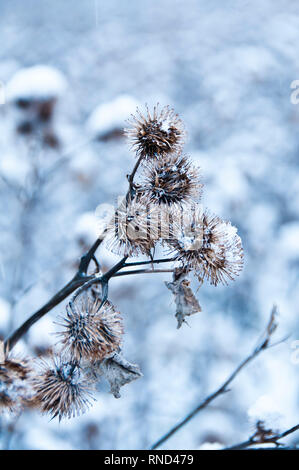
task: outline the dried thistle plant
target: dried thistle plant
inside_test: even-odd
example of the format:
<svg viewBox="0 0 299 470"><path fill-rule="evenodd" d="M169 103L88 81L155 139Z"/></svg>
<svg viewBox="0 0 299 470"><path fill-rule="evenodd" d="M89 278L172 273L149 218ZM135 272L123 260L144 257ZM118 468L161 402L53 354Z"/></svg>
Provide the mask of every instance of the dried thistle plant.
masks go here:
<svg viewBox="0 0 299 470"><path fill-rule="evenodd" d="M18 412L25 406L31 395L31 390L29 380L32 372L28 362L11 357L7 357L4 353L3 346L3 342L0 342L0 348L2 351L0 359L0 411Z"/></svg>
<svg viewBox="0 0 299 470"><path fill-rule="evenodd" d="M137 109L137 115L133 119L131 128L125 131L138 157L133 169L128 177L129 187L125 197L115 210L114 216L103 230L88 252L82 256L77 273L69 283L62 289L43 307L33 315L8 338L0 351L0 407L12 409L21 402L60 419L74 417L86 411L91 403L95 383L102 377L107 379L116 398L120 396L120 387L142 376L138 366L129 362L122 356L121 349L123 326L121 315L108 299L108 287L111 277L166 272L173 274L173 281L166 284L175 297L178 328L186 321L186 317L202 311L187 277L193 273L201 283L206 279L215 286L220 282L224 283L235 278L242 268L243 256L241 240L230 223L200 210L199 201L203 190L199 171L182 152L185 135L183 123L175 112L167 106L159 110L157 105L151 113L147 107L144 115ZM21 362L9 360L3 350L9 351L35 322L72 293L73 297L67 305L65 314L59 324L63 328L59 333L58 352L53 354L48 362L43 361L33 366L33 373ZM123 256L109 271L103 272L95 253L102 241L108 249ZM155 247L159 243L164 250L163 258L155 259ZM130 262L130 257L135 257L143 254L143 260ZM166 263L168 267L164 269L157 269L157 264ZM28 384L29 394L20 387L23 383ZM138 182L134 180L138 173ZM93 261L95 269L91 269Z"/></svg>
<svg viewBox="0 0 299 470"><path fill-rule="evenodd" d="M68 354L73 358L78 361L85 359L92 361L102 360L113 352L118 350L120 346L123 333L122 319L120 314L109 301L101 302L99 298L95 300L91 295L83 295L78 298L67 306L67 311L62 323L63 330L57 334L62 337L61 344L64 352Z"/></svg>
<svg viewBox="0 0 299 470"><path fill-rule="evenodd" d="M146 106L146 113L142 114L139 109L129 122L132 127L125 129L125 134L128 136L132 146L144 159L158 158L180 151L184 143L185 138L185 134L183 122L175 112L167 106L163 107L160 112L158 104L151 112Z"/></svg>
<svg viewBox="0 0 299 470"><path fill-rule="evenodd" d="M202 186L199 175L198 169L194 167L188 157L184 155L176 154L169 157L171 158L151 161L147 165L144 177L144 181L141 185L140 191L148 198L148 202L154 204L171 206L174 204L187 203L193 200L198 200L201 194Z"/></svg>
<svg viewBox="0 0 299 470"><path fill-rule="evenodd" d="M44 361L39 364L40 372L33 378L32 383L34 393L30 404L40 409L42 413L49 413L52 418L58 417L58 419L75 417L85 412L91 404L93 386L92 382L78 362L68 358L67 360L62 357L55 356L51 358L51 363Z"/></svg>
<svg viewBox="0 0 299 470"><path fill-rule="evenodd" d="M134 198L127 201L123 201L115 211L115 215L109 223L106 231L105 244L113 252L119 255L137 256L141 254L149 255L152 248L153 248L158 237L156 225L151 222L155 217L153 209L146 205L142 199L138 198Z"/></svg>
<svg viewBox="0 0 299 470"><path fill-rule="evenodd" d="M227 280L233 280L240 272L243 266L243 252L241 240L237 233L237 229L228 222L223 221L220 217L212 215L207 212L201 214L199 210L189 215L189 219L183 229L181 235L178 239L171 241L172 253L175 259L181 262L184 269L188 271L194 271L201 283L206 279L213 285L220 283L227 284Z"/></svg>

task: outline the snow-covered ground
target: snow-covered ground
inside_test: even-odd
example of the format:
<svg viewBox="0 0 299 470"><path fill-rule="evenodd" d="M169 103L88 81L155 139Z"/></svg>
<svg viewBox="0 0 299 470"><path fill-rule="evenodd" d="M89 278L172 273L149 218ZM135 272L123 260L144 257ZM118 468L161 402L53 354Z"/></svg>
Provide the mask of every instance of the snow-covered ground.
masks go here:
<svg viewBox="0 0 299 470"><path fill-rule="evenodd" d="M188 132L186 150L201 168L204 181L203 203L213 212L229 220L239 228L245 251L245 265L241 276L228 287L202 286L197 293L203 311L189 319L189 325L177 330L172 296L164 283L168 275L120 278L111 283L111 299L123 313L126 332L123 351L127 359L140 365L144 376L122 389L122 397L116 400L108 391L106 384L100 384L96 405L82 417L61 423L28 411L13 422L13 432L7 433L7 417L2 417L1 446L16 449L136 449L148 447L224 380L242 358L250 352L266 323L273 303L277 303L280 313L277 340L290 335L285 342L266 352L239 375L230 392L219 398L164 445L169 449L189 449L228 446L246 439L253 432L256 416L273 417L273 427L283 429L298 423L299 362L294 359L293 342L299 338L298 304L299 222L298 134L299 106L291 102L291 83L299 77L299 4L290 0L265 1L143 0L101 2L97 0L33 1L1 0L0 5L0 79L6 102L0 108L0 335L6 336L55 293L74 273L78 260L96 231L93 214L100 203L113 204L127 189L126 175L134 164L134 157L120 131L136 104L168 104L181 114ZM34 128L34 135L14 131L21 119L28 120L26 105L18 108L10 99L10 91L22 69L36 66L49 66L56 78L55 103L50 127ZM20 353L37 354L55 343L53 319L65 309L63 303L34 326L16 348ZM17 93L34 95L34 78L13 87L15 101ZM48 98L53 98L53 85L48 74L35 95L44 101L47 94L45 82L50 79ZM100 256L104 265L109 266L117 257L101 247ZM40 136L45 132L57 138L59 146L46 146Z"/></svg>

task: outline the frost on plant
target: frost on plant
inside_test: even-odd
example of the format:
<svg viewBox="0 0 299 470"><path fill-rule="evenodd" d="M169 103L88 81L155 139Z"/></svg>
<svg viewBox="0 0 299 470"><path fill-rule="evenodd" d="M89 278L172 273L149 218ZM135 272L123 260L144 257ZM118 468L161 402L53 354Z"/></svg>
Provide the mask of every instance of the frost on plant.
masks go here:
<svg viewBox="0 0 299 470"><path fill-rule="evenodd" d="M62 348L78 361L84 358L98 360L119 349L123 333L122 320L120 314L108 300L102 304L99 298L95 300L90 296L84 295L67 306L67 312L62 324L63 330L57 334L61 337Z"/></svg>
<svg viewBox="0 0 299 470"><path fill-rule="evenodd" d="M178 115L168 107L160 109L156 106L152 112L147 108L143 115L139 110L132 119L130 128L125 131L136 154L133 169L128 176L128 191L115 208L94 243L81 259L78 270L73 279L33 316L12 333L0 350L0 409L12 410L26 406L34 407L54 418L71 418L83 413L91 406L103 379L109 382L111 391L116 398L120 398L120 388L143 376L140 368L123 357L121 349L124 335L123 317L109 298L109 282L114 277L164 272L173 277L165 284L174 296L178 329L186 322L186 318L203 310L191 287L192 275L198 288L205 280L215 286L220 283L226 284L240 273L243 263L242 243L236 228L226 221L202 208L200 201L203 187L199 170L189 157L182 153L185 136L184 125ZM59 317L56 343L49 357L27 362L12 359L9 352L33 324L72 293L65 314ZM101 243L119 256L119 261L108 271L103 270L101 260L97 258L96 252ZM156 258L157 247L163 256Z"/></svg>
<svg viewBox="0 0 299 470"><path fill-rule="evenodd" d="M129 362L120 354L115 354L111 357L106 359L99 364L100 370L97 372L103 375L109 383L111 388L111 392L115 398L120 398L120 388L124 385L129 383L137 379L142 376L141 370L138 365Z"/></svg>

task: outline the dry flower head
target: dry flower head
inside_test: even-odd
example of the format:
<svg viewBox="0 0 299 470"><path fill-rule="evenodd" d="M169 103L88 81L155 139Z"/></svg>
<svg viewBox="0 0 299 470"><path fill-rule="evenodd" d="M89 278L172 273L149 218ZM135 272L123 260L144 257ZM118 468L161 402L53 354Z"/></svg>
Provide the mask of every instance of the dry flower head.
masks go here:
<svg viewBox="0 0 299 470"><path fill-rule="evenodd" d="M180 151L183 145L185 137L185 133L183 123L177 114L168 105L159 110L159 105L156 105L152 114L146 106L146 113L142 114L138 108L135 116L133 116L130 122L131 128L125 129L125 133L128 137L134 149L136 149L138 155L146 159L159 158L163 155L173 153Z"/></svg>
<svg viewBox="0 0 299 470"><path fill-rule="evenodd" d="M173 155L168 158L164 158L157 160L152 160L147 164L144 181L141 185L141 191L147 198L150 203L171 206L174 204L179 204L192 201L199 198L201 193L202 187L200 180L198 169L193 166L187 156L178 154L179 155Z"/></svg>
<svg viewBox="0 0 299 470"><path fill-rule="evenodd" d="M85 293L85 295L80 295L74 302L70 303L67 307L66 315L60 325L63 326L63 330L57 334L62 337L61 343L63 350L76 360L79 361L83 358L92 361L103 359L119 349L121 343L123 332L123 327L121 315L109 301L102 303L99 298L95 300L91 295Z"/></svg>
<svg viewBox="0 0 299 470"><path fill-rule="evenodd" d="M123 201L115 211L115 215L107 226L105 241L107 247L113 252L117 254L128 255L136 255L143 254L148 255L151 249L153 248L158 237L158 228L155 222L156 216L153 208L147 205L145 201L139 198L135 198L128 201Z"/></svg>
<svg viewBox="0 0 299 470"><path fill-rule="evenodd" d="M27 361L10 357L7 357L3 354L1 354L0 371L0 411L5 411L16 412L25 406L31 395L31 391L29 381L30 376L32 372Z"/></svg>
<svg viewBox="0 0 299 470"><path fill-rule="evenodd" d="M220 283L227 284L227 280L233 280L241 271L243 264L243 252L241 240L237 233L237 229L217 216L212 215L208 213L201 213L196 211L189 217L189 223L185 226L181 235L177 240L172 240L170 243L173 249L172 252L176 260L180 261L185 269L190 271L194 270L200 281L203 282L206 278L213 285Z"/></svg>
<svg viewBox="0 0 299 470"><path fill-rule="evenodd" d="M32 382L34 391L32 406L38 407L42 413L46 413L50 414L52 418L58 417L59 421L63 418L71 418L84 413L89 407L91 403L93 385L89 377L77 362L70 359L52 357L51 363L40 362L40 373L35 376Z"/></svg>

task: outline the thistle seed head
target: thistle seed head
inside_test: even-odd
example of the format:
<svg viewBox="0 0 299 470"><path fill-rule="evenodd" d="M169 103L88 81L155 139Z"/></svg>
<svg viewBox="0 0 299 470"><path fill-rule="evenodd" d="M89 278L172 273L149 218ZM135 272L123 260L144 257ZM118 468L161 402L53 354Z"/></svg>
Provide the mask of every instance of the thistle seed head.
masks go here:
<svg viewBox="0 0 299 470"><path fill-rule="evenodd" d="M137 107L136 116L133 116L130 122L131 128L125 129L125 133L128 137L132 145L136 150L138 155L146 159L158 158L162 155L179 152L184 144L185 134L183 123L174 110L166 106L159 110L157 104L151 114L147 106L144 116Z"/></svg>
<svg viewBox="0 0 299 470"><path fill-rule="evenodd" d="M108 225L107 230L107 234L105 238L105 243L108 249L119 255L127 255L132 256L142 254L148 255L158 239L158 228L156 222L156 215L154 212L154 208L149 206L146 200L134 198L132 201L124 202L116 209L114 216Z"/></svg>
<svg viewBox="0 0 299 470"><path fill-rule="evenodd" d="M144 182L141 186L141 191L148 199L150 203L170 206L174 204L189 202L200 197L202 186L197 168L193 167L187 156L177 155L172 155L170 158L152 161L147 165Z"/></svg>
<svg viewBox="0 0 299 470"><path fill-rule="evenodd" d="M30 396L31 391L29 381L31 370L27 362L22 360L9 358L5 358L3 362L0 365L0 411L6 411L15 412L22 408L26 403Z"/></svg>
<svg viewBox="0 0 299 470"><path fill-rule="evenodd" d="M121 343L123 332L123 327L121 315L108 300L102 306L100 298L95 300L89 295L81 295L73 302L68 305L66 315L61 324L64 330L57 334L62 337L61 342L64 352L69 354L73 358L78 361L85 359L91 361L102 360L113 352L118 350Z"/></svg>
<svg viewBox="0 0 299 470"><path fill-rule="evenodd" d="M72 360L68 361L62 357L58 358L52 356L50 364L42 360L39 365L41 370L39 374L35 376L32 381L34 393L31 405L39 408L42 413L49 413L53 419L58 416L59 421L63 418L72 418L84 413L89 407L93 398L91 393L93 386L90 378L80 366L77 362Z"/></svg>
<svg viewBox="0 0 299 470"><path fill-rule="evenodd" d="M241 272L243 265L243 252L241 240L237 233L237 229L228 222L223 221L221 218L206 213L200 214L195 212L192 216L190 215L189 223L185 226L182 235L176 240L169 241L174 250L171 252L177 260L182 262L184 270L194 270L200 281L203 282L206 278L213 285L220 283L227 284L227 280L232 280Z"/></svg>

